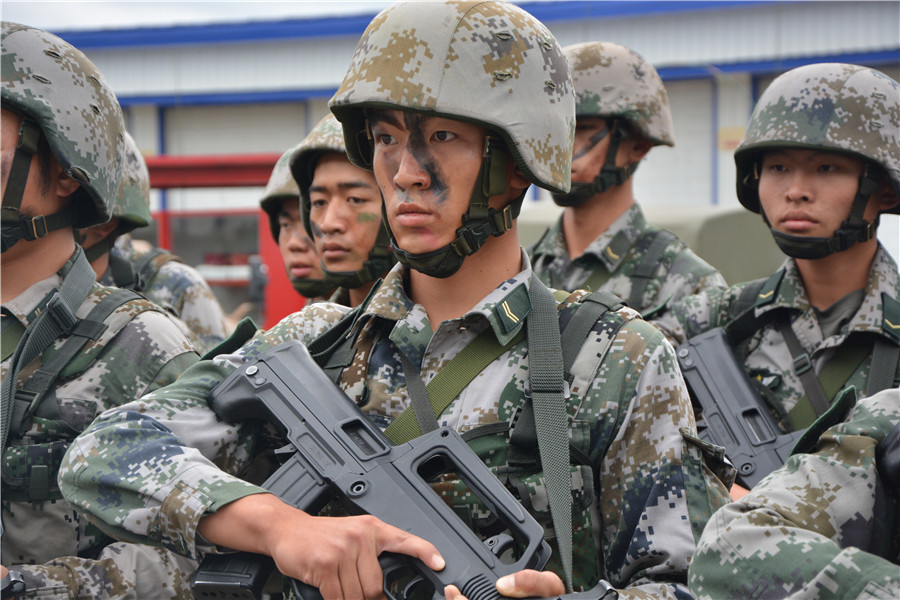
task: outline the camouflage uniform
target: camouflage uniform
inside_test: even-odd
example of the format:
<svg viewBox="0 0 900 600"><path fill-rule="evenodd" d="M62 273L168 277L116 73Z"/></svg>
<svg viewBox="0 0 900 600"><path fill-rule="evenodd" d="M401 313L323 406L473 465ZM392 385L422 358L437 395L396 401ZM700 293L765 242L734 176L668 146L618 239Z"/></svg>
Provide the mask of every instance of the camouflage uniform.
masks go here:
<svg viewBox="0 0 900 600"><path fill-rule="evenodd" d="M562 403L567 417L572 514L573 582L577 589L589 588L603 576L622 589L622 597L687 597L686 575L695 542L712 512L725 503L726 490L707 464L722 466L714 449L698 441L688 398L671 346L633 310L621 306L592 323L571 366L570 395ZM559 191L567 190L573 120L570 84L561 50L547 29L513 4L497 2L431 3L400 3L380 13L362 36L349 71L330 106L343 125L349 158L359 166L365 164L365 118L359 104L390 94L379 106L422 107L456 118L477 98L468 116L488 128L483 165L500 156L502 169L483 168L469 204L469 213L497 183L490 171L501 171L505 185L510 154L531 182ZM345 316L350 308L325 302L310 305L244 344L234 353L199 362L173 384L125 408L105 413L69 450L60 476L65 495L118 537L143 541L193 557L211 548L197 534L197 522L230 502L263 491L242 479L268 450L284 443L271 428L252 423L232 424L221 422L208 405L210 389L245 361L282 342L297 339L306 345ZM503 281L464 314L432 325L423 305L414 303L406 293L407 267L395 265L353 324L355 359L340 375L340 387L382 426L391 423L411 404L400 356L419 367L423 381L428 382L483 332L508 348L481 370L436 419L466 434L474 451L493 469L544 527L551 545L557 539L536 440L509 441L529 396L529 343L517 338L528 325L532 269L523 250L518 274ZM491 528L482 507L456 482L447 481L437 489L475 528ZM585 294L580 292L556 302L561 322L569 322ZM446 274L444 266L408 253L403 259ZM496 132L508 146L500 150L490 142ZM469 237L471 256L482 242ZM561 571L557 552L549 568ZM511 113L516 124L505 126ZM723 467L725 480L734 473Z"/></svg>
<svg viewBox="0 0 900 600"><path fill-rule="evenodd" d="M152 273L140 291L151 300L169 310L182 321L196 337L201 353L209 350L227 337L228 331L224 313L210 286L196 268L186 264L168 252L162 251L152 258L150 268ZM113 248L112 253L121 253L122 257L132 263L139 263L144 255L132 246L123 251L117 247ZM109 284L108 273L100 281Z"/></svg>
<svg viewBox="0 0 900 600"><path fill-rule="evenodd" d="M663 598L686 593L685 576L694 543L711 513L724 503L726 491L705 465L702 445L694 438L690 404L670 346L632 310L624 308L597 323L576 360L577 372L568 404L571 443L586 460L572 462L575 584L590 588L602 574L597 566L604 563L608 579L615 585ZM347 307L323 302L307 307L251 340L235 354L196 364L173 385L98 419L69 452L61 477L65 495L115 536L161 546L192 557L207 549L195 532L199 517L260 489L239 479L256 457L284 442L248 423L236 427L218 420L207 404L208 391L242 362L275 345L294 338L307 343L346 313ZM462 318L443 322L433 334L423 307L412 303L403 290L403 270L393 268L360 318L357 359L343 374L340 387L380 423L386 426L410 404L398 351L417 364L426 383L485 328L492 328L501 344L513 338L524 325L522 320L514 327L501 309L504 300L527 301L529 268L502 285ZM439 417L439 422L477 439L472 447L508 484L546 529L548 541L554 538L542 474L537 464L505 476L510 430L496 431L496 423L513 424L522 409L528 375L527 340L516 344L485 368ZM452 487L444 492L477 526L480 507ZM603 361L597 364L597 350L612 322L625 321ZM573 310L583 292L560 304L561 311ZM108 487L101 497L95 486L101 476ZM136 434L141 444L126 442ZM165 463L165 471L151 467Z"/></svg>
<svg viewBox="0 0 900 600"><path fill-rule="evenodd" d="M714 600L725 598L799 598L817 600L838 598L883 599L900 597L900 515L897 489L889 490L875 450L900 419L900 391L892 388L860 401L844 422L827 430L818 440L817 450L809 454L794 454L782 468L769 475L746 496L718 511L707 525L690 568L689 585L699 598Z"/></svg>
<svg viewBox="0 0 900 600"><path fill-rule="evenodd" d="M868 174L873 164L884 169L895 193L900 194L900 84L877 71L853 65L825 63L797 68L778 77L761 97L750 120L746 136L735 153L738 198L747 209L761 214L758 186L759 159L767 149L795 148L851 154L865 161L866 166L849 216L831 238L808 238L772 231L781 248L791 256L763 287L749 288L754 295L748 303L740 297L749 284L738 284L726 290L710 290L684 299L654 322L676 344L715 327L730 327L745 310L734 306L748 306L756 320L738 329L753 329L739 347L747 373L761 384L764 394L789 431L807 427L815 417L776 315L784 314L818 377L829 370L832 357L850 355L858 339L880 339L892 346L900 343L897 325L900 320L900 278L897 264L879 244L869 271L860 306L832 335L824 335L819 319L810 304L795 259L815 260L874 237L876 225L862 220L862 213L872 192L866 190L869 184L877 185ZM874 353L869 347L845 382L865 394L870 379ZM900 205L894 205L888 212L900 212ZM894 372L894 386L900 373Z"/></svg>
<svg viewBox="0 0 900 600"><path fill-rule="evenodd" d="M672 233L649 225L638 204L634 204L584 249L582 256L570 258L565 241L562 216L529 251L537 274L548 285L561 289L572 290L587 287L609 290L627 301L637 311L664 310L667 303L711 287L724 287L726 282L716 269L700 258ZM615 163L620 143L629 136L640 136L654 145L674 146L674 132L667 94L663 82L652 65L632 49L610 42L589 42L568 46L564 50L571 67L576 96L576 119L606 119L609 125L609 142L605 161L594 181L587 183L572 182L572 191L566 194L553 194L554 201L566 208L593 201L595 196L624 183L638 167L637 163L619 167Z"/></svg>
<svg viewBox="0 0 900 600"><path fill-rule="evenodd" d="M630 297L636 280L635 272L647 252L652 240L648 233L661 230L648 224L639 204L635 204L587 247L582 255L572 260L568 254L562 228L562 217L554 224L536 245L529 249L536 272L543 281L552 287L569 290L583 288L595 272L609 273L609 278L598 288L608 290L626 300ZM634 309L643 312L658 308L664 310L672 303L686 296L711 288L725 287L726 282L720 273L693 252L679 238L673 238L665 245L638 303L628 302Z"/></svg>
<svg viewBox="0 0 900 600"><path fill-rule="evenodd" d="M193 569L193 562L157 549L151 551L132 544L116 544L82 517L59 493L56 475L64 452L76 435L101 413L169 383L198 358L194 349L160 307L136 296L117 306L92 333L80 328L95 305L121 291L99 285L82 250L78 247L58 273L30 285L27 290L3 304L3 358L0 372L5 385L17 368L11 407L4 406L3 417L5 433L2 469L2 563L21 573L28 587L25 598L147 598L168 587L171 596L188 597L184 577ZM101 73L78 51L55 36L39 30L3 22L3 108L14 107L37 122L59 163L82 183L72 200L81 216L75 227L86 227L109 220L111 201L119 180L121 135L124 131L121 112ZM64 328L34 360L14 366L19 352L11 352L26 332L31 336L44 314L55 314L47 301L56 291L80 322L74 329ZM88 336L86 343L51 380L54 360L78 336ZM73 280L85 283L84 294L67 295ZM38 401L31 404L26 387L33 384ZM16 408L27 406L20 421ZM77 177L78 169L91 175Z"/></svg>

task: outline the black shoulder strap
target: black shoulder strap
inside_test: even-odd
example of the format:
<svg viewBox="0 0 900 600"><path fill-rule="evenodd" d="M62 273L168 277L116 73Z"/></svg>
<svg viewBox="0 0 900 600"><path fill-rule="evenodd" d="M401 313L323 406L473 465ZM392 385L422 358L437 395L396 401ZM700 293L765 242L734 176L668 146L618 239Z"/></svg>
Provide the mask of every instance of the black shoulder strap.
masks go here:
<svg viewBox="0 0 900 600"><path fill-rule="evenodd" d="M14 412L14 426L21 436L24 422L38 407L41 400L59 378L62 371L81 351L89 341L98 339L107 329L106 319L121 306L126 303L143 297L134 291L116 288L113 292L103 298L84 319L78 320L65 342L25 383L22 389L16 392L15 397L17 408ZM157 308L148 302L138 311L153 310Z"/></svg>
<svg viewBox="0 0 900 600"><path fill-rule="evenodd" d="M784 269L780 269L768 277L758 279L747 283L741 292L737 300L730 306L731 322L724 327L732 347L736 347L743 341L759 329L760 320L755 314L755 308L771 303L777 295L777 291L785 272Z"/></svg>
<svg viewBox="0 0 900 600"><path fill-rule="evenodd" d="M135 269L134 265L120 254L113 248L109 254L109 270L113 280L115 287L137 291L143 290L144 283Z"/></svg>
<svg viewBox="0 0 900 600"><path fill-rule="evenodd" d="M646 232L642 237L652 237L649 247L636 267L631 277L632 281L632 288L626 303L632 307L644 306L641 301L647 286L657 269L664 252L668 245L677 239L674 233L664 229L657 229Z"/></svg>
<svg viewBox="0 0 900 600"><path fill-rule="evenodd" d="M575 359L590 331L603 314L608 311L615 312L624 306L619 297L606 290L597 290L584 297L573 315L565 324L560 323L561 329L564 372L568 380ZM614 336L616 332L611 332L610 336Z"/></svg>

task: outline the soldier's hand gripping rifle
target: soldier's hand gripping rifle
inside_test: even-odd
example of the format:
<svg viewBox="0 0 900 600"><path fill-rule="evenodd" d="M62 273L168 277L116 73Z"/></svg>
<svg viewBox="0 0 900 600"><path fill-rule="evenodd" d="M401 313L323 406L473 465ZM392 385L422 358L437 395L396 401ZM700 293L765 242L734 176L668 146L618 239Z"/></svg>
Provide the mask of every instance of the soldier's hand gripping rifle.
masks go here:
<svg viewBox="0 0 900 600"><path fill-rule="evenodd" d="M444 427L396 447L320 369L303 345L295 341L273 348L231 374L212 391L211 406L228 423L263 418L274 424L288 439L291 456L262 486L293 506L315 515L331 500L337 500L352 514L369 514L431 542L445 559L446 567L437 573L411 557L386 552L378 558L384 573L384 593L389 599L442 598L444 585L454 584L471 600L498 598L494 582L498 577L524 569L542 569L551 553L543 537L543 528L532 518L454 430ZM257 598L275 563L268 557L247 553L206 555L191 584L195 598ZM437 476L449 473L457 475L506 528L505 532L483 541L428 484ZM294 590L304 599L320 597L316 589L294 580Z"/></svg>
<svg viewBox="0 0 900 600"><path fill-rule="evenodd" d="M725 447L726 454L736 467L738 483L749 489L756 485L761 479L784 464L804 430L784 433L737 359L723 328L716 328L692 338L677 348L676 352L697 416L699 438Z"/></svg>

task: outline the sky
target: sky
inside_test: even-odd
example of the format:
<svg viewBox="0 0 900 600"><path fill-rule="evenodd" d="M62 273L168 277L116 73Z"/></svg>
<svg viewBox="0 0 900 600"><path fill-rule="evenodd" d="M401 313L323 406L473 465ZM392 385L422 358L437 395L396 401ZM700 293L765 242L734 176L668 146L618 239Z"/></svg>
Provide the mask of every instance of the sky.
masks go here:
<svg viewBox="0 0 900 600"><path fill-rule="evenodd" d="M353 1L331 0L251 1L216 0L212 1L130 1L126 0L85 2L64 0L53 1L27 0L0 0L0 13L2 19L53 31L164 26L185 24L214 23L255 20L269 20L283 18L375 13L394 2L390 0L369 0Z"/></svg>

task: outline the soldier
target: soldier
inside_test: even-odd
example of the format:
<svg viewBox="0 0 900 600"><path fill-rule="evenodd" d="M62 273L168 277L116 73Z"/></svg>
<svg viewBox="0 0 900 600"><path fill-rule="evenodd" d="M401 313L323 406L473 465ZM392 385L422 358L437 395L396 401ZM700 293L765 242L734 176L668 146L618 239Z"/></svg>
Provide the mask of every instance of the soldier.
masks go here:
<svg viewBox="0 0 900 600"><path fill-rule="evenodd" d="M321 120L295 150L290 161L291 172L300 189L302 219L307 232L315 241L326 280L339 287L329 300L352 307L359 305L379 278L383 277L395 262L386 229L382 226L381 195L375 180L370 172L353 165L347 158L340 125L331 114Z"/></svg>
<svg viewBox="0 0 900 600"><path fill-rule="evenodd" d="M744 498L719 510L707 525L690 568L689 585L699 598L714 600L725 598L900 598L900 511L900 391L892 388L860 400L843 422L826 430L808 452L794 454L784 466L762 481Z"/></svg>
<svg viewBox="0 0 900 600"><path fill-rule="evenodd" d="M775 79L757 103L746 134L735 153L738 198L745 208L762 215L782 251L789 256L780 269L768 278L689 296L655 322L677 344L713 328L724 327L737 356L787 431L803 430L825 411L841 389L852 385L864 395L898 385L900 283L897 265L875 237L880 213L900 212L900 84L869 68L844 64L814 64L792 70Z"/></svg>
<svg viewBox="0 0 900 600"><path fill-rule="evenodd" d="M125 132L125 150L123 162L123 174L117 193L110 220L103 224L77 230L78 239L101 284L137 291L167 310L184 324L182 329L200 351L209 350L224 339L228 333L223 310L203 276L194 268L183 263L180 258L164 250L152 247L148 250L138 251L131 242L130 236L123 238L136 229L148 226L152 220L149 209L150 182L148 169L139 148L130 134Z"/></svg>
<svg viewBox="0 0 900 600"><path fill-rule="evenodd" d="M273 237L281 252L285 265L285 269L293 287L298 293L312 301L320 300L330 294L335 286L325 281L321 264L313 242L309 235L301 218L299 188L291 173L289 164L291 155L300 145L287 150L277 161L260 202L261 208L267 213Z"/></svg>
<svg viewBox="0 0 900 600"><path fill-rule="evenodd" d="M56 482L62 456L76 435L101 413L171 382L198 357L190 343L162 309L135 293L99 285L82 249L76 244L74 230L108 221L122 170L124 125L120 107L101 73L81 52L50 33L18 24L2 22L2 117L0 155L2 170L2 378L2 561L22 574L28 598L103 598L150 597L163 589L187 597L187 579L196 565L191 561L157 549L113 542L63 499Z"/></svg>
<svg viewBox="0 0 900 600"><path fill-rule="evenodd" d="M383 209L400 262L359 308L319 302L260 333L233 353L198 363L172 386L98 420L68 455L61 480L68 498L123 535L195 556L216 546L272 554L281 572L318 587L325 598L382 596L382 575L375 557L384 550L417 557L434 570L443 566L438 547L369 516L339 518L308 515L236 477L251 458L245 449L281 445L281 439L263 440L246 424L220 422L208 406L209 389L245 361L288 339L309 344L344 327L339 351L350 349L351 363L336 374L340 387L398 442L419 434L419 417L427 429L445 424L479 441L472 449L505 480L541 523L555 551L548 572L522 572L497 582L503 595L553 595L569 589L590 589L606 577L627 597L686 595L686 571L696 540L711 512L724 503L727 491L705 464L709 447L698 443L689 400L671 348L659 332L610 295L553 294L535 277L517 236L516 217L529 184L564 193L568 188L574 113L571 79L562 49L544 25L510 2L398 3L379 14L364 32L342 84L330 104L343 129L347 151L354 164L371 168L383 195ZM460 481L447 481L439 492L482 533L491 527ZM429 402L429 382L439 382L445 402L415 415L410 403ZM136 452L163 460L165 470L136 471ZM531 379L552 373L559 386L532 386ZM140 450L125 440L137 435L144 442ZM104 478L103 495L90 482ZM460 378L441 377L458 366Z"/></svg>
<svg viewBox="0 0 900 600"><path fill-rule="evenodd" d="M655 68L636 52L618 44L607 42L589 42L569 46L564 49L572 71L576 97L576 129L572 169L572 191L552 194L555 203L565 208L559 219L530 250L536 274L548 285L562 289L606 289L625 299L629 306L646 314L663 312L667 303L711 287L725 287L726 281L713 267L700 258L672 233L649 225L633 193L633 174L641 161L656 145L674 146L674 133L666 89Z"/></svg>

